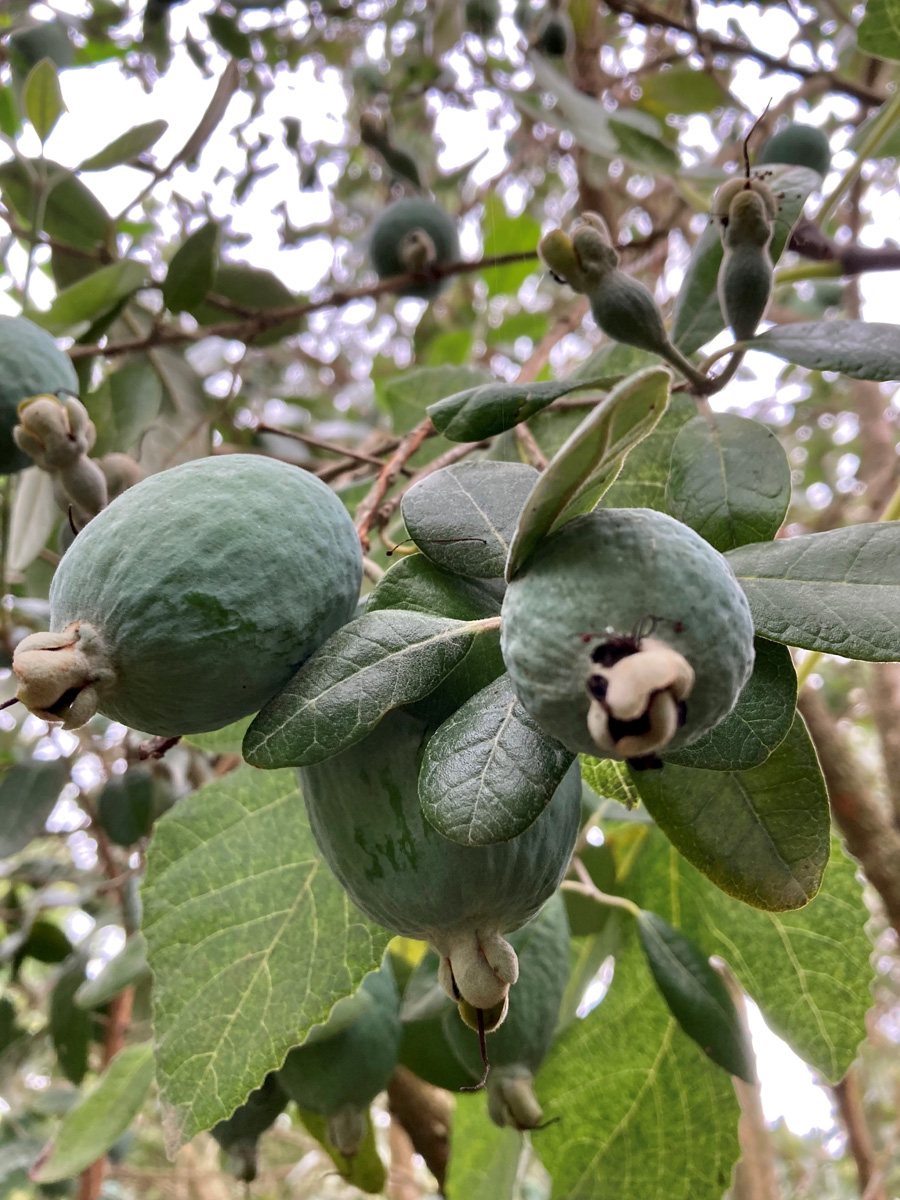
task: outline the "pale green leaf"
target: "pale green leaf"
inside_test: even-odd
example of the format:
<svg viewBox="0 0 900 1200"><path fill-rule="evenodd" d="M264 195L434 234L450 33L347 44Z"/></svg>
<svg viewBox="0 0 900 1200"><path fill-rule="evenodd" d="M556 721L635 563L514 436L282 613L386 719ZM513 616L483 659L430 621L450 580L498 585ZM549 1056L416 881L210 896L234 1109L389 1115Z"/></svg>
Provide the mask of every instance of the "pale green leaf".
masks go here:
<svg viewBox="0 0 900 1200"><path fill-rule="evenodd" d="M22 93L25 112L41 142L45 142L65 108L58 79L56 66L50 58L42 58L28 73Z"/></svg>
<svg viewBox="0 0 900 1200"><path fill-rule="evenodd" d="M522 1134L510 1127L498 1128L488 1117L484 1091L473 1095L457 1095L452 1126L449 1168L446 1184L448 1194L469 1200L517 1200L517 1182L521 1159L526 1150Z"/></svg>
<svg viewBox="0 0 900 1200"><path fill-rule="evenodd" d="M59 510L55 502L52 477L37 467L28 467L18 475L15 486L15 493L10 521L9 542L7 554L9 567L16 571L24 571L43 549L59 517Z"/></svg>
<svg viewBox="0 0 900 1200"><path fill-rule="evenodd" d="M565 380L534 383L488 383L450 395L429 406L427 411L436 429L450 440L460 442L479 441L510 429L544 409L555 400L579 390L606 390L619 382L620 376L612 375L595 379L569 377Z"/></svg>
<svg viewBox="0 0 900 1200"><path fill-rule="evenodd" d="M620 507L627 508L644 507L667 513L665 494L673 442L679 430L697 414L695 402L685 394L673 394L660 420L649 434L630 452L613 482L597 503L599 508Z"/></svg>
<svg viewBox="0 0 900 1200"><path fill-rule="evenodd" d="M864 17L857 31L857 39L859 50L883 59L900 60L900 0L868 0Z"/></svg>
<svg viewBox="0 0 900 1200"><path fill-rule="evenodd" d="M101 150L83 161L78 169L80 171L101 171L134 160L153 146L168 128L168 121L157 119L136 126L116 138Z"/></svg>
<svg viewBox="0 0 900 1200"><path fill-rule="evenodd" d="M146 284L149 270L145 265L129 258L100 268L59 292L48 310L44 313L32 314L31 318L55 336L68 335L77 337L102 315L111 311L124 299Z"/></svg>
<svg viewBox="0 0 900 1200"><path fill-rule="evenodd" d="M840 372L853 378L885 382L900 379L900 326L895 324L849 320L803 322L771 327L746 342L749 349L767 352L794 364L814 370Z"/></svg>

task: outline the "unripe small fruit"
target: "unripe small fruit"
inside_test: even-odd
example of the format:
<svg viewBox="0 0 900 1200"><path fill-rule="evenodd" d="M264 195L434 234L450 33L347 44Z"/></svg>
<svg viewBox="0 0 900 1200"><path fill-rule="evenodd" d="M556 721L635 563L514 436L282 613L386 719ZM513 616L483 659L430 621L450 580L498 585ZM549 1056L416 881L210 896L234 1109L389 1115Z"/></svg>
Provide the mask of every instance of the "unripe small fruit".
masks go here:
<svg viewBox="0 0 900 1200"><path fill-rule="evenodd" d="M407 198L396 201L381 213L371 231L369 249L372 264L381 279L416 272L426 273L429 268L458 260L459 254L459 240L455 221L444 209L432 201L422 198ZM447 283L445 278L437 278L407 285L402 288L402 294L428 299L436 297Z"/></svg>
<svg viewBox="0 0 900 1200"><path fill-rule="evenodd" d="M69 359L57 346L50 334L23 317L0 316L0 474L9 474L20 471L32 464L29 456L15 445L12 432L19 422L18 405L29 398L63 391L78 392L78 378Z"/></svg>
<svg viewBox="0 0 900 1200"><path fill-rule="evenodd" d="M831 160L831 148L827 136L821 129L810 125L791 123L768 138L761 148L756 161L759 165L779 163L808 167L824 177L829 171Z"/></svg>
<svg viewBox="0 0 900 1200"><path fill-rule="evenodd" d="M742 181L734 180L723 186L715 204L719 212L727 204L727 213L719 217L724 253L718 276L718 294L723 313L737 340L753 337L773 294L774 271L769 249L773 233L774 198L768 188L755 189L744 184L735 188Z"/></svg>

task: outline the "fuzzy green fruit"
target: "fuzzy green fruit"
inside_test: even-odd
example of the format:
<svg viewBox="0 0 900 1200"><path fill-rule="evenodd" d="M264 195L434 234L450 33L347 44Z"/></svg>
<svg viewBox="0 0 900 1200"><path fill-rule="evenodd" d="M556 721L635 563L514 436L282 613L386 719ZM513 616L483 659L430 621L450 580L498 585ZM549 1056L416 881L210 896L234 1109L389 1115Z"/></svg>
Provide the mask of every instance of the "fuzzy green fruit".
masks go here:
<svg viewBox="0 0 900 1200"><path fill-rule="evenodd" d="M458 260L459 244L456 222L444 209L432 201L422 198L406 198L397 201L384 210L377 219L370 233L369 251L371 262L379 277L383 279L416 271L428 272L429 267ZM427 299L435 298L445 286L446 279L437 279L403 287L402 294Z"/></svg>
<svg viewBox="0 0 900 1200"><path fill-rule="evenodd" d="M757 164L788 164L810 168L824 177L829 171L831 160L831 150L828 138L822 130L814 126L793 123L769 137L761 148L757 158Z"/></svg>
<svg viewBox="0 0 900 1200"><path fill-rule="evenodd" d="M356 904L373 920L400 935L428 941L441 957L441 982L448 994L484 1011L502 1007L518 971L514 952L501 935L516 929L533 917L558 886L567 868L579 826L581 790L579 768L574 763L544 811L522 835L506 842L475 849L454 844L435 831L423 817L418 796L418 775L424 747L434 727L398 709L388 714L371 735L335 757L299 772L312 831L326 861Z"/></svg>
<svg viewBox="0 0 900 1200"><path fill-rule="evenodd" d="M635 753L618 751L588 726L597 704L589 689L606 647L623 649L619 665L635 666L650 647L670 673L669 680L650 687L645 715L670 688L681 724L667 729L666 749L689 745L720 722L733 708L753 666L753 626L747 601L726 560L693 530L663 513L647 509L606 509L579 516L548 537L507 590L502 610L501 643L504 659L520 701L544 729L573 752L622 759L638 758L663 748L659 745ZM632 638L643 653L625 657Z"/></svg>
<svg viewBox="0 0 900 1200"><path fill-rule="evenodd" d="M289 1102L289 1098L280 1086L275 1073L270 1073L259 1088L255 1089L244 1102L226 1119L217 1123L210 1132L228 1158L228 1168L237 1179L246 1183L252 1182L257 1176L257 1147L261 1135L268 1130Z"/></svg>
<svg viewBox="0 0 900 1200"><path fill-rule="evenodd" d="M361 579L361 553L353 523L335 493L307 472L261 456L233 455L197 460L145 479L119 496L80 533L61 561L50 589L51 633L30 635L17 648L13 667L20 679L19 698L36 713L76 728L96 712L145 732L167 736L218 729L256 711L289 680L305 659L354 613Z"/></svg>
<svg viewBox="0 0 900 1200"><path fill-rule="evenodd" d="M49 333L23 317L0 316L0 474L9 474L20 471L31 465L31 459L16 446L12 434L18 422L18 406L21 401L37 395L52 394L61 389L78 392L78 379L70 360L58 347Z"/></svg>

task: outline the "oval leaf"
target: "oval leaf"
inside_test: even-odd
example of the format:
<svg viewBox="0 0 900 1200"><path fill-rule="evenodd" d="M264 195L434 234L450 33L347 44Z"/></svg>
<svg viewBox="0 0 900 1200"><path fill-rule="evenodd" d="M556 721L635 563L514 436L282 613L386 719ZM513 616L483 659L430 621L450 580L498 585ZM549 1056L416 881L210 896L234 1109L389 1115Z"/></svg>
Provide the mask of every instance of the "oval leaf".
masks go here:
<svg viewBox="0 0 900 1200"><path fill-rule="evenodd" d="M47 312L32 315L32 319L55 336L65 335L78 336L87 330L91 324L145 284L148 277L147 266L136 261L127 259L100 268L58 293Z"/></svg>
<svg viewBox="0 0 900 1200"><path fill-rule="evenodd" d="M684 857L725 892L753 906L773 912L803 907L816 893L829 855L830 820L828 800L818 760L801 718L796 717L790 734L762 765L750 771L715 773L667 764L661 771L630 772L635 786L650 815Z"/></svg>
<svg viewBox="0 0 900 1200"><path fill-rule="evenodd" d="M101 171L134 160L153 146L168 128L168 121L157 119L134 127L115 139L103 149L83 162L77 170L81 171Z"/></svg>
<svg viewBox="0 0 900 1200"><path fill-rule="evenodd" d="M748 598L757 634L783 644L868 661L900 661L900 522L873 523L746 546L730 553L727 558Z"/></svg>
<svg viewBox="0 0 900 1200"><path fill-rule="evenodd" d="M152 1044L127 1046L120 1051L105 1070L96 1086L88 1093L65 1115L58 1133L43 1153L31 1173L32 1180L41 1184L62 1181L78 1174L104 1155L123 1134L139 1111L153 1080L154 1069Z"/></svg>
<svg viewBox="0 0 900 1200"><path fill-rule="evenodd" d="M169 310L176 313L194 308L202 302L212 286L215 275L219 238L219 225L211 220L191 234L181 245L170 262L162 289L164 302Z"/></svg>
<svg viewBox="0 0 900 1200"><path fill-rule="evenodd" d="M538 480L521 514L510 549L506 572L507 581L512 579L533 552L540 541L555 525L593 507L614 478L628 452L652 430L666 408L671 376L665 368L653 367L638 373L619 384L580 424L550 461Z"/></svg>
<svg viewBox="0 0 900 1200"><path fill-rule="evenodd" d="M732 712L718 725L690 746L663 756L665 762L712 771L746 771L762 764L787 736L793 723L797 697L797 676L789 650L782 645L757 637L755 641L755 659L753 672Z"/></svg>
<svg viewBox="0 0 900 1200"><path fill-rule="evenodd" d="M434 564L423 554L413 554L401 559L390 568L367 598L366 612L372 612L383 609L407 610L468 621L499 615L505 586L500 580L482 581L454 574Z"/></svg>
<svg viewBox="0 0 900 1200"><path fill-rule="evenodd" d="M59 517L59 512L54 499L52 476L37 467L29 467L18 475L10 523L8 566L15 571L24 571L43 549Z"/></svg>
<svg viewBox="0 0 900 1200"><path fill-rule="evenodd" d="M58 761L35 761L11 766L4 773L0 782L0 859L8 858L22 850L33 838L43 832L46 821L56 804L67 777L64 765Z"/></svg>
<svg viewBox="0 0 900 1200"><path fill-rule="evenodd" d="M485 461L457 464L429 474L403 496L401 511L408 532L422 553L438 565L459 575L481 578L502 578L513 534L521 512L539 477L535 468L522 463Z"/></svg>
<svg viewBox="0 0 900 1200"><path fill-rule="evenodd" d="M388 711L428 695L468 652L475 636L470 624L411 612L384 610L364 615L336 632L303 666L283 690L260 711L248 730L243 743L243 756L252 765L265 768L308 765L322 761L362 739Z"/></svg>
<svg viewBox="0 0 900 1200"><path fill-rule="evenodd" d="M773 539L784 518L791 495L791 470L784 450L774 433L760 422L728 412L695 417L682 427L673 444L666 493L667 512L688 525L723 553L745 544Z"/></svg>
<svg viewBox="0 0 900 1200"><path fill-rule="evenodd" d="M900 325L850 320L793 323L771 328L745 342L748 349L761 350L800 366L819 371L836 371L857 379L880 381L900 380Z"/></svg>
<svg viewBox="0 0 900 1200"><path fill-rule="evenodd" d="M723 980L692 940L654 913L642 910L638 919L640 942L655 982L673 1015L681 1027L717 1065L751 1084L756 1081L753 1057L734 1002Z"/></svg>
<svg viewBox="0 0 900 1200"><path fill-rule="evenodd" d="M43 58L29 72L23 88L23 101L26 114L41 142L45 142L65 108L54 63L50 58Z"/></svg>
<svg viewBox="0 0 900 1200"><path fill-rule="evenodd" d="M419 795L424 815L431 825L450 840L465 846L481 846L508 840L521 834L543 812L575 756L543 732L518 701L507 674L502 676L470 699L439 727L427 744L419 774Z"/></svg>
<svg viewBox="0 0 900 1200"><path fill-rule="evenodd" d="M512 428L545 408L555 400L578 390L607 389L619 381L618 375L593 380L569 378L565 380L522 384L490 383L458 392L431 405L426 410L436 429L450 440L459 442L480 441Z"/></svg>

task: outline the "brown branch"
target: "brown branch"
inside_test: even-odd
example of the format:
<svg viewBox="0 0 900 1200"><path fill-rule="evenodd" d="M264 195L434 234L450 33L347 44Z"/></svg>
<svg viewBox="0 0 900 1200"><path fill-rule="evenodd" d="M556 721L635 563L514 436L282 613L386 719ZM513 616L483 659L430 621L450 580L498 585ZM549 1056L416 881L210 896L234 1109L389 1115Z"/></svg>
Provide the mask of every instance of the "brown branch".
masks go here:
<svg viewBox="0 0 900 1200"><path fill-rule="evenodd" d="M421 1155L442 1191L449 1154L449 1137L451 1122L451 1099L450 1094L419 1079L413 1072L399 1065L393 1074L388 1090L389 1107L392 1114L407 1132L416 1151Z"/></svg>
<svg viewBox="0 0 900 1200"><path fill-rule="evenodd" d="M427 416L423 421L401 439L400 444L383 467L369 491L358 506L356 517L356 527L363 551L367 553L370 547L369 530L379 506L387 493L396 481L406 463L416 452L427 438L435 436L437 432Z"/></svg>
<svg viewBox="0 0 900 1200"><path fill-rule="evenodd" d="M867 691L873 718L879 737L884 767L884 776L893 811L893 823L900 830L900 663L878 663L871 666Z"/></svg>
<svg viewBox="0 0 900 1200"><path fill-rule="evenodd" d="M848 1136L848 1144L856 1164L860 1193L865 1195L866 1200L889 1200L877 1166L871 1135L866 1118L856 1070L851 1066L843 1080L831 1088Z"/></svg>
<svg viewBox="0 0 900 1200"><path fill-rule="evenodd" d="M900 248L893 246L869 247L856 244L840 245L825 235L813 221L802 217L791 233L789 248L811 261L834 262L840 265L842 275L850 277L868 272L900 269Z"/></svg>
<svg viewBox="0 0 900 1200"><path fill-rule="evenodd" d="M389 500L380 507L373 523L382 528L393 514L410 488L424 478L447 466L453 465L479 449L487 449L491 444L488 439L480 442L464 443L454 446L428 463L419 470L413 473L407 483Z"/></svg>
<svg viewBox="0 0 900 1200"><path fill-rule="evenodd" d="M259 422L256 427L259 433L268 433L292 439L310 447L337 454L360 463L376 466L380 469L383 465L382 460L376 456L364 453L324 439L264 422Z"/></svg>

